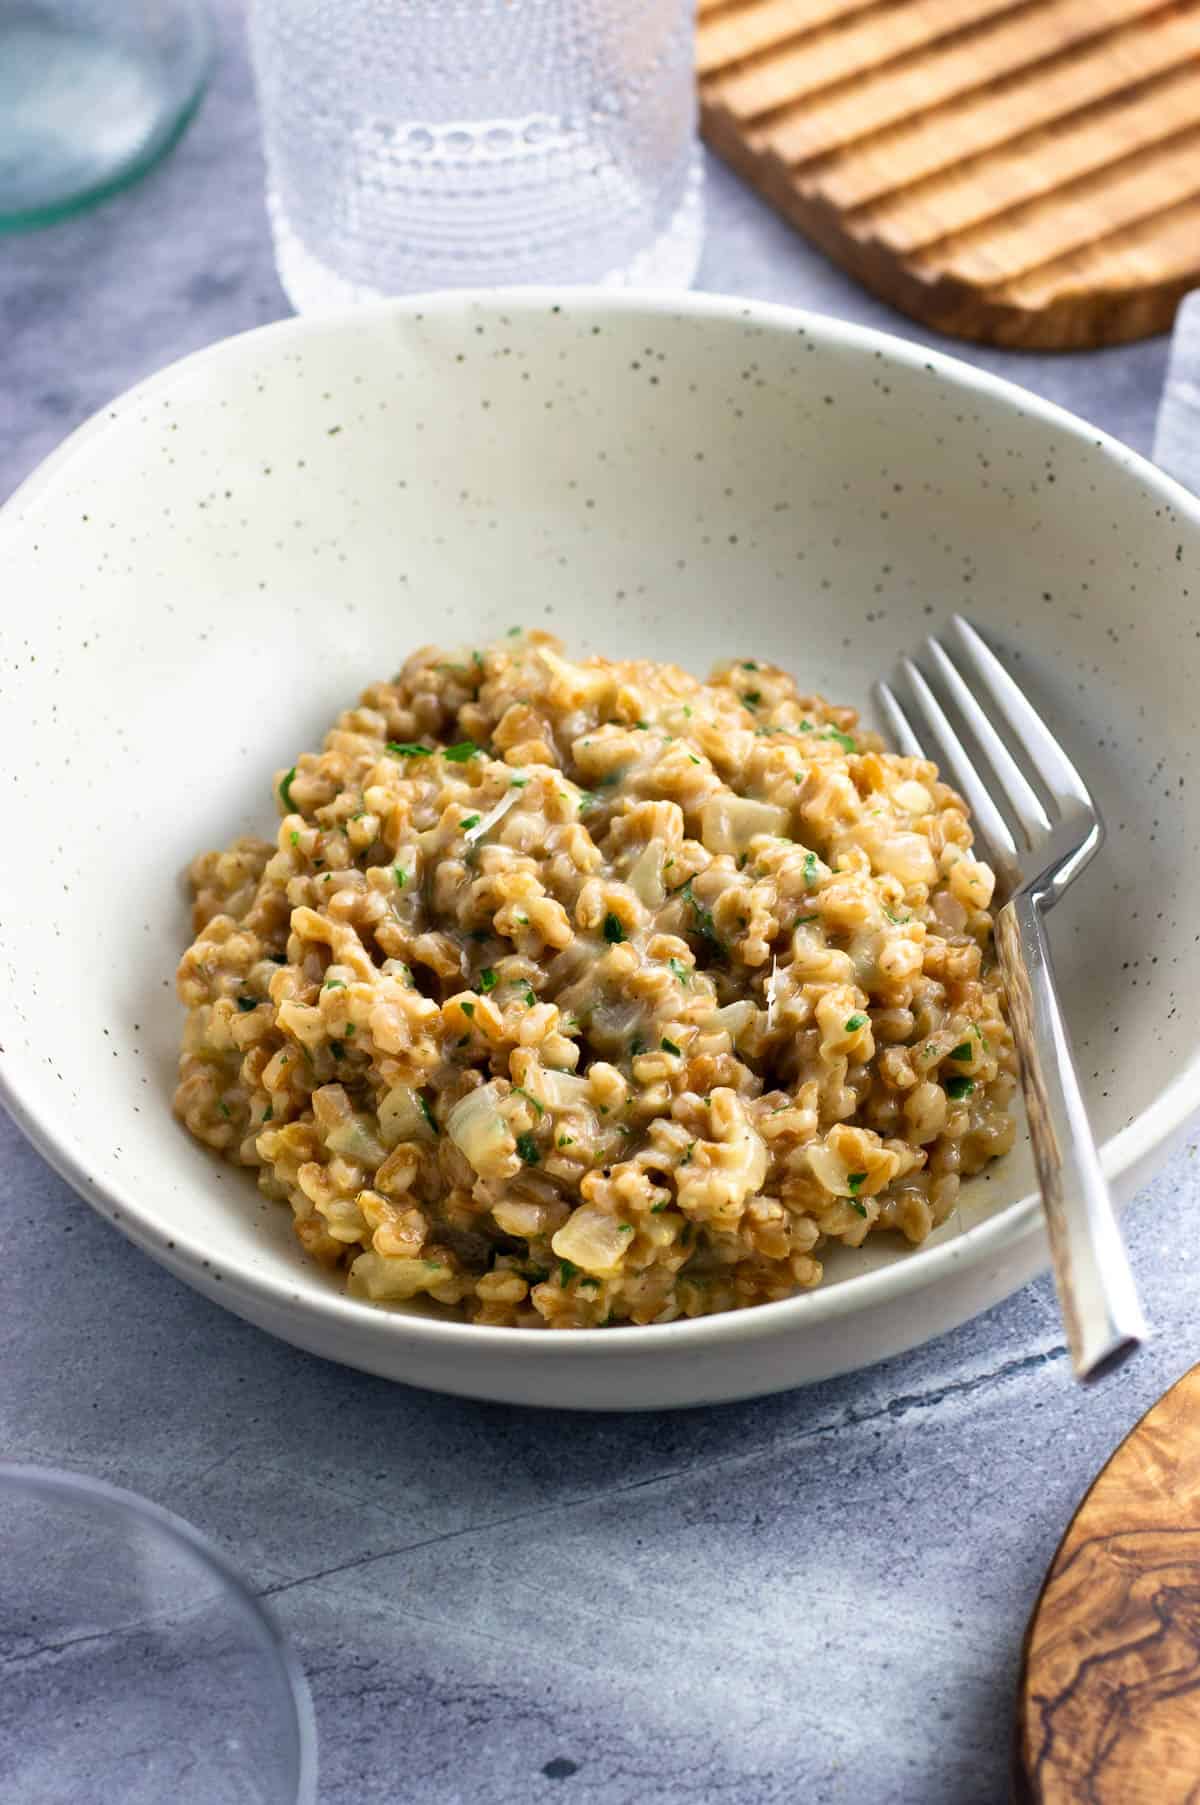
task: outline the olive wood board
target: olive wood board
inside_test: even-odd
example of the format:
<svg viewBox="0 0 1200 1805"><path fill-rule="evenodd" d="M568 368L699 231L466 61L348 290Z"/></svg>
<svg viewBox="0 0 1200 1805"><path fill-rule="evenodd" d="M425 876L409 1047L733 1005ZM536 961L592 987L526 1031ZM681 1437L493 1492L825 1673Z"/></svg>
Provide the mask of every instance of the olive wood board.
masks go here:
<svg viewBox="0 0 1200 1805"><path fill-rule="evenodd" d="M1200 1372L1197 1365L1174 1385L1123 1442L1085 1496L1054 1558L1026 1634L1018 1696L1013 1771L1014 1805L1200 1805Z"/></svg>
<svg viewBox="0 0 1200 1805"><path fill-rule="evenodd" d="M872 291L926 326L961 338L1030 348L1069 349L1127 341L1168 329L1182 294L1200 283L1200 0L768 0L698 0L697 53L702 122L708 143L823 251Z"/></svg>

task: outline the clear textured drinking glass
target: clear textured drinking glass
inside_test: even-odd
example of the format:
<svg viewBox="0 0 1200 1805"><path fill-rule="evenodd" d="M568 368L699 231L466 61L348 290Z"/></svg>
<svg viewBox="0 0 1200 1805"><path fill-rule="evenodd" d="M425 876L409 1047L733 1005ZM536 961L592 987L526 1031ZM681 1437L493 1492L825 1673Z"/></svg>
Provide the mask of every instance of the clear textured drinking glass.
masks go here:
<svg viewBox="0 0 1200 1805"><path fill-rule="evenodd" d="M212 54L211 25L203 0L0 0L0 231L13 231L49 223L72 213L134 180L176 142L203 94Z"/></svg>
<svg viewBox="0 0 1200 1805"><path fill-rule="evenodd" d="M233 1569L189 1525L145 1500L77 1474L0 1463L0 1789L5 1799L59 1805L315 1805L315 1739L308 1691L299 1666L273 1621Z"/></svg>
<svg viewBox="0 0 1200 1805"><path fill-rule="evenodd" d="M304 312L405 291L528 283L686 286L695 274L702 234L702 168L696 138L693 0L251 0L251 44L263 118L270 212L280 278L295 307Z"/></svg>

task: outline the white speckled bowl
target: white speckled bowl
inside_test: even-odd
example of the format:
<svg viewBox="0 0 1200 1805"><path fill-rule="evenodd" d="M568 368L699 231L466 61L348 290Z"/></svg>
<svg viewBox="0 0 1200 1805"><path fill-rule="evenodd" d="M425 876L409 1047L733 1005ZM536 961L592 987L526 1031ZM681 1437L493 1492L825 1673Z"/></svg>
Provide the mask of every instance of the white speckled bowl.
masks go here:
<svg viewBox="0 0 1200 1805"><path fill-rule="evenodd" d="M664 1327L558 1335L447 1324L350 1300L299 1255L284 1212L194 1144L169 1113L179 1029L172 974L188 931L180 870L193 851L274 822L270 774L316 743L337 709L420 641L493 635L515 621L555 626L573 646L680 658L698 672L730 652L782 661L835 699L865 702L872 678L954 607L967 609L1003 648L1093 783L1111 826L1108 847L1053 922L1076 1044L1107 1171L1123 1199L1144 1180L1197 1101L1200 1029L1188 1004L1198 933L1200 681L1200 505L1144 462L1048 404L967 367L854 327L739 301L526 293L404 302L339 318L290 321L216 346L153 378L72 437L0 514L0 691L7 825L0 881L0 1089L38 1146L85 1196L166 1267L240 1314L303 1347L401 1380L487 1398L600 1408L688 1404L768 1392L871 1362L948 1328L1010 1292L1045 1261L1039 1208L1020 1152L969 1188L959 1214L919 1253L889 1246L838 1259L821 1291L750 1312Z"/></svg>

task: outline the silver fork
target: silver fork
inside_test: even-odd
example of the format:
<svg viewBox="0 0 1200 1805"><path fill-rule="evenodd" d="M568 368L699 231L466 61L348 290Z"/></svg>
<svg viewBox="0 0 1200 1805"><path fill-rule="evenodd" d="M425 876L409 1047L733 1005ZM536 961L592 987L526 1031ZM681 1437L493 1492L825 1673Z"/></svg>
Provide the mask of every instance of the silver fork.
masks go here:
<svg viewBox="0 0 1200 1805"><path fill-rule="evenodd" d="M966 800L997 879L996 947L1007 993L1063 1320L1076 1377L1092 1379L1118 1365L1149 1333L1085 1109L1053 975L1044 917L1099 849L1105 831L1084 781L1021 690L972 626L957 613L951 619L950 649L932 637L925 646L932 683L911 658L899 662L908 708L890 685L879 682L875 693L886 722L902 752L934 761ZM1004 725L1052 802L1052 818L993 723L992 714ZM934 687L969 731L983 762L977 768ZM1002 799L1025 844L1019 847L996 795ZM979 772L989 766L994 792Z"/></svg>

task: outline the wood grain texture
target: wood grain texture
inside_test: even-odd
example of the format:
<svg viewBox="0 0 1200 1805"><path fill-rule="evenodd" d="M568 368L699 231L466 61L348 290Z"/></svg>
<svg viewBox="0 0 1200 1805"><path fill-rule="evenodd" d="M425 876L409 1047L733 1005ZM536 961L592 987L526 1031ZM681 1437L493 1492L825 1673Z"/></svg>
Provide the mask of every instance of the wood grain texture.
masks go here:
<svg viewBox="0 0 1200 1805"><path fill-rule="evenodd" d="M965 338L1050 349L1120 342L1168 328L1181 295L1200 281L1200 0L699 0L697 54L703 124L709 142L819 247L872 290L928 326Z"/></svg>
<svg viewBox="0 0 1200 1805"><path fill-rule="evenodd" d="M1055 1557L1027 1633L1020 1681L1012 1792L1017 1805L1200 1805L1200 1366L1178 1382L1135 1428L1086 1495Z"/></svg>

